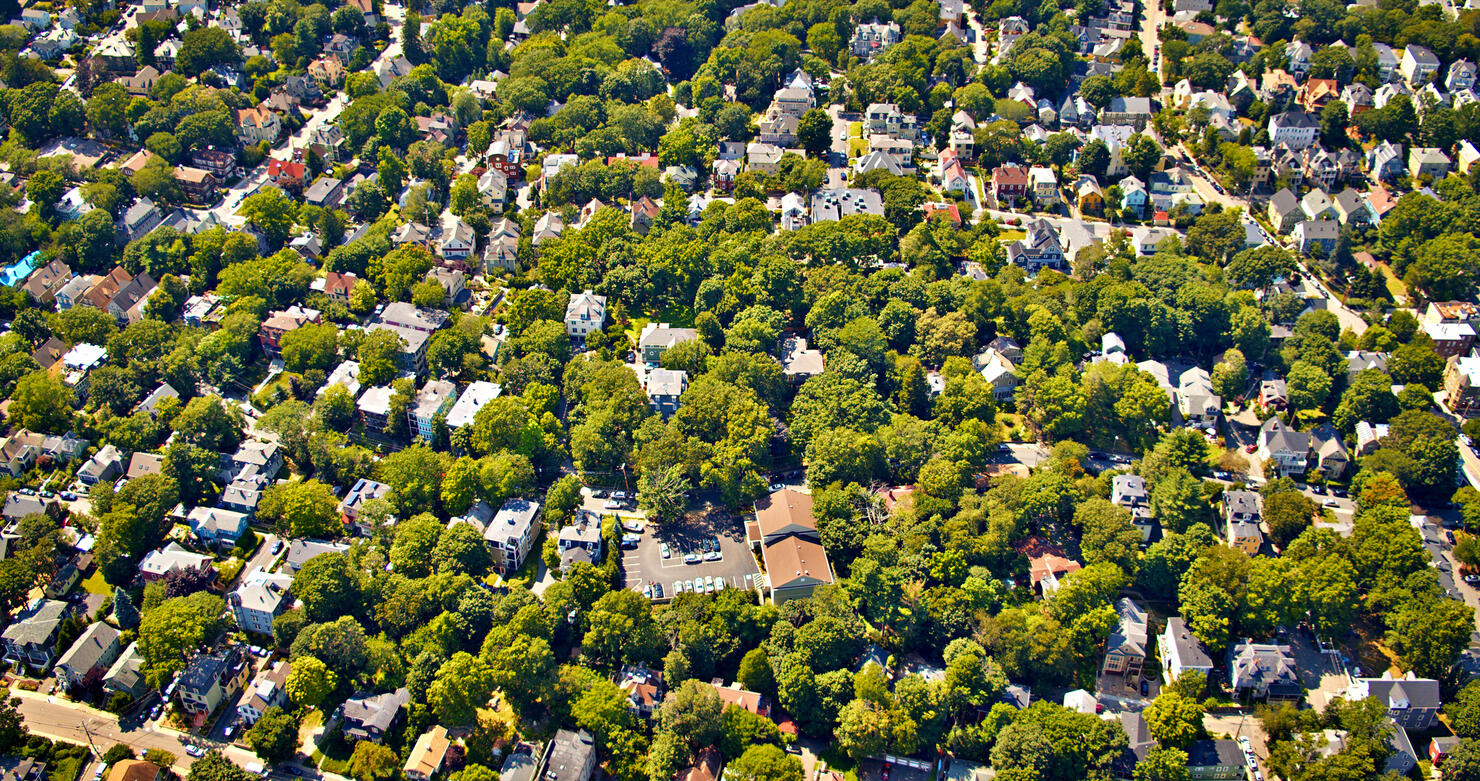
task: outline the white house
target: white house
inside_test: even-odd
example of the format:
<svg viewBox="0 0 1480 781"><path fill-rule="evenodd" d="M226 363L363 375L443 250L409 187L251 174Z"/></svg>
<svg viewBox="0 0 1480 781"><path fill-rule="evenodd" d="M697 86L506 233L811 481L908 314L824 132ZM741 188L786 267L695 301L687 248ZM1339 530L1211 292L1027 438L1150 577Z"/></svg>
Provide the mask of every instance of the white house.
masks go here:
<svg viewBox="0 0 1480 781"><path fill-rule="evenodd" d="M580 293L575 293L570 296L565 315L565 323L568 335L572 337L584 337L594 331L598 331L603 328L606 315L606 296L595 295L590 289Z"/></svg>

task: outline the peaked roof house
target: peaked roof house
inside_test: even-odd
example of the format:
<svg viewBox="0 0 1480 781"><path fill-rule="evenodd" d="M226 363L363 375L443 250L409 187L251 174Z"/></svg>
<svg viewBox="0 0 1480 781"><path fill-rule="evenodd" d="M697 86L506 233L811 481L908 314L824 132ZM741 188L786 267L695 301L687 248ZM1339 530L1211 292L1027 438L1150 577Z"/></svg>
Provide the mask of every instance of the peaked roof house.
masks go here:
<svg viewBox="0 0 1480 781"><path fill-rule="evenodd" d="M1190 632L1184 620L1179 615L1167 619L1165 630L1158 638L1158 654L1161 664L1164 682L1172 683L1185 673L1194 672L1210 675L1213 668L1212 662L1200 640Z"/></svg>
<svg viewBox="0 0 1480 781"><path fill-rule="evenodd" d="M1310 435L1291 428L1277 417L1271 417L1261 428L1258 435L1257 455L1263 460L1272 462L1279 477L1302 476L1308 468L1311 440Z"/></svg>
<svg viewBox="0 0 1480 781"><path fill-rule="evenodd" d="M1439 682L1433 679L1419 678L1412 670L1400 678L1394 678L1390 671L1385 671L1381 678L1355 678L1346 693L1347 699L1354 701L1372 697L1385 703L1389 717L1399 726L1410 731L1425 731L1433 727L1437 720L1437 714L1443 703Z"/></svg>
<svg viewBox="0 0 1480 781"><path fill-rule="evenodd" d="M1115 674L1131 678L1139 676L1149 649L1149 633L1146 611L1129 598L1122 597L1116 602L1115 607L1119 622L1117 627L1106 640L1105 655L1101 670L1102 674Z"/></svg>
<svg viewBox="0 0 1480 781"><path fill-rule="evenodd" d="M747 535L751 542L760 545L772 602L778 605L791 600L810 596L818 586L832 584L834 578L812 511L812 496L790 489L782 489L762 498L754 504L756 519L753 530L747 524Z"/></svg>
<svg viewBox="0 0 1480 781"><path fill-rule="evenodd" d="M346 738L352 741L365 740L380 744L398 719L410 699L408 690L404 687L392 692L375 695L358 695L347 700L340 706L341 728Z"/></svg>
<svg viewBox="0 0 1480 781"><path fill-rule="evenodd" d="M1288 645L1257 644L1245 639L1231 649L1228 662L1231 686L1239 698L1277 700L1299 700L1306 692L1299 679L1293 655Z"/></svg>

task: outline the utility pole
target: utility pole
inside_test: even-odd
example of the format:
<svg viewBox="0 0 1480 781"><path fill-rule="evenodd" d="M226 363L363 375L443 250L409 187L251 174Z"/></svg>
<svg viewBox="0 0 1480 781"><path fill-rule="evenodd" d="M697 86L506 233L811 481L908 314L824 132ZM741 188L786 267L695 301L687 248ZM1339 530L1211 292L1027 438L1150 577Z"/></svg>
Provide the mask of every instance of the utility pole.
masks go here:
<svg viewBox="0 0 1480 781"><path fill-rule="evenodd" d="M80 725L86 737L93 754L99 758L102 758L103 754L97 747L94 742L93 737L86 719L80 720Z"/></svg>

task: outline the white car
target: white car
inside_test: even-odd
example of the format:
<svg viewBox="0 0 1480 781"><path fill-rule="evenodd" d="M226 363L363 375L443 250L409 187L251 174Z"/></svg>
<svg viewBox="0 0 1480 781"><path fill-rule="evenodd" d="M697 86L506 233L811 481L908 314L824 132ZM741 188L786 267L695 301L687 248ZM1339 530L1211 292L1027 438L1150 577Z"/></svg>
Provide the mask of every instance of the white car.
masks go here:
<svg viewBox="0 0 1480 781"><path fill-rule="evenodd" d="M662 558L667 559L671 557L672 553L669 547L665 541L664 543L660 543L660 553Z"/></svg>

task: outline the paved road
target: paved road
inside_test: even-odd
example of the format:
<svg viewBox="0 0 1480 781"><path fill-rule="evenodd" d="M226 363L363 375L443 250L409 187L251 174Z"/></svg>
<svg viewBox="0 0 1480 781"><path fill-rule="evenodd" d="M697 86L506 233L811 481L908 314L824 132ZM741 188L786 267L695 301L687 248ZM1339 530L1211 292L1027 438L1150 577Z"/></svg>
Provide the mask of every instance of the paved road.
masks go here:
<svg viewBox="0 0 1480 781"><path fill-rule="evenodd" d="M974 40L972 46L974 59L978 66L986 65L989 54L986 32L977 16L973 10L967 9L964 14L967 25L974 35Z"/></svg>
<svg viewBox="0 0 1480 781"><path fill-rule="evenodd" d="M137 728L123 729L114 715L56 697L12 689L12 695L20 700L19 710L29 730L44 737L87 745L90 736L99 751L106 751L115 743L123 743L138 750L159 749L171 752L177 757L174 768L183 774L195 760L185 753L180 733L148 724ZM222 751L234 762L242 766L258 761L254 754L233 746L225 746Z"/></svg>

